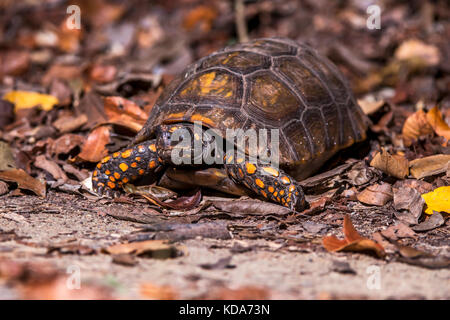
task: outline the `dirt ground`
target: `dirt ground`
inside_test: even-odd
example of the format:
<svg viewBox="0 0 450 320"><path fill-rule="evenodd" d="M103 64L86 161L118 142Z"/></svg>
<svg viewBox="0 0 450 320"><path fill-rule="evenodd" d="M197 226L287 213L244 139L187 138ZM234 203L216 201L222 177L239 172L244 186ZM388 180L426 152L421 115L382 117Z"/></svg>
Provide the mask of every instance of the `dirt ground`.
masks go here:
<svg viewBox="0 0 450 320"><path fill-rule="evenodd" d="M119 206L122 212L137 210L133 206L125 204L101 204L77 196L51 192L45 201L35 196L1 197L0 228L4 230L15 230L18 239L0 242L1 257L22 263L27 262L51 264L65 274L74 264L80 271L82 288L86 285L98 285L103 287L115 298L149 298L143 293L148 286L169 290L169 297L188 299L223 297L223 290L231 290L232 297L256 298L289 299L450 299L450 269L435 270L418 267L398 262L382 261L371 256L353 253L327 253L320 245L320 237L313 237L314 248L284 240L250 239L234 234L231 239L224 240L198 237L194 239L175 242L182 255L166 259L139 257L136 265L126 266L112 262L111 255L99 252L104 248L118 242L120 238L133 232L143 224L116 219L105 214L112 205ZM69 244L91 247L97 252L89 254L69 250L49 253L49 248ZM0 284L0 299L18 298L19 293L15 288L4 282ZM427 245L427 249L448 256L449 245L441 246ZM221 258L232 257L225 266L206 268L204 264L215 265ZM379 271L379 285L371 280L374 274L374 265ZM217 219L228 225L233 223L228 219ZM362 212L356 212L352 217L356 220ZM265 219L260 219L260 223L269 224ZM138 209L143 209L147 206L138 204ZM237 247L245 250L233 250Z"/></svg>

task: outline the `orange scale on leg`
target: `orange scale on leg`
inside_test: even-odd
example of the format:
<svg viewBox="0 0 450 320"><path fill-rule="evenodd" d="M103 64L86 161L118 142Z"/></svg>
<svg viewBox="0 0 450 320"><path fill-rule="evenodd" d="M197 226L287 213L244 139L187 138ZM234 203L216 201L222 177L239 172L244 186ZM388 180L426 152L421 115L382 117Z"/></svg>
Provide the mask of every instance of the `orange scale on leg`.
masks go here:
<svg viewBox="0 0 450 320"><path fill-rule="evenodd" d="M132 149L128 149L121 153L121 157L123 158L127 158L131 156L132 152Z"/></svg>

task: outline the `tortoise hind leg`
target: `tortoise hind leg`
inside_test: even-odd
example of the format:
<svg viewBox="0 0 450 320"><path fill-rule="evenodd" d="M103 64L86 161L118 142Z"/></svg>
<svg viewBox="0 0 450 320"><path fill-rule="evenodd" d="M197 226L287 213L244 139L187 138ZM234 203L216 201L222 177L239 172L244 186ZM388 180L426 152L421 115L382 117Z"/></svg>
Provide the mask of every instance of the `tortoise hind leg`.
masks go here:
<svg viewBox="0 0 450 320"><path fill-rule="evenodd" d="M287 207L294 211L302 211L308 207L303 191L296 181L281 170L268 165L254 164L243 160L241 163L225 164L225 168L232 179L238 183L241 183L251 190L273 202L275 202Z"/></svg>
<svg viewBox="0 0 450 320"><path fill-rule="evenodd" d="M95 192L109 196L118 196L122 185L134 180L141 176L151 174L161 167L161 163L158 159L155 140L150 140L112 154L102 159L97 165L92 177L93 188Z"/></svg>

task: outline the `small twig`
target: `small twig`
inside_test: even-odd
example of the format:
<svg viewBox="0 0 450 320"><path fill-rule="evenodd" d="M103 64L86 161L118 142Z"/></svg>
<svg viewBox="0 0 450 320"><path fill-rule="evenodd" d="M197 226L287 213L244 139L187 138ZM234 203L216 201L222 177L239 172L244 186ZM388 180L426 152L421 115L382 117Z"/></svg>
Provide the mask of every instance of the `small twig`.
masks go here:
<svg viewBox="0 0 450 320"><path fill-rule="evenodd" d="M247 42L248 40L248 36L247 27L245 19L245 8L243 0L235 0L235 12L236 24L239 42Z"/></svg>

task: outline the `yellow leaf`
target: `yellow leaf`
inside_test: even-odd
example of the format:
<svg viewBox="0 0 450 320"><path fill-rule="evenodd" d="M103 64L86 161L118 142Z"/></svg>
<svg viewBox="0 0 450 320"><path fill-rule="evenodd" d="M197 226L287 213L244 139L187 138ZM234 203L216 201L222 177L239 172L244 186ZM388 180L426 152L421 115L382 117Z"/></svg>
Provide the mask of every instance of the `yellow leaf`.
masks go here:
<svg viewBox="0 0 450 320"><path fill-rule="evenodd" d="M35 92L25 91L10 91L3 96L3 99L9 101L15 105L15 110L31 108L40 105L43 110L48 111L52 109L55 104L58 104L58 99L51 95L43 94Z"/></svg>
<svg viewBox="0 0 450 320"><path fill-rule="evenodd" d="M425 213L432 215L433 211L450 213L450 186L443 186L436 189L429 193L421 194L426 203L428 207L425 211Z"/></svg>

